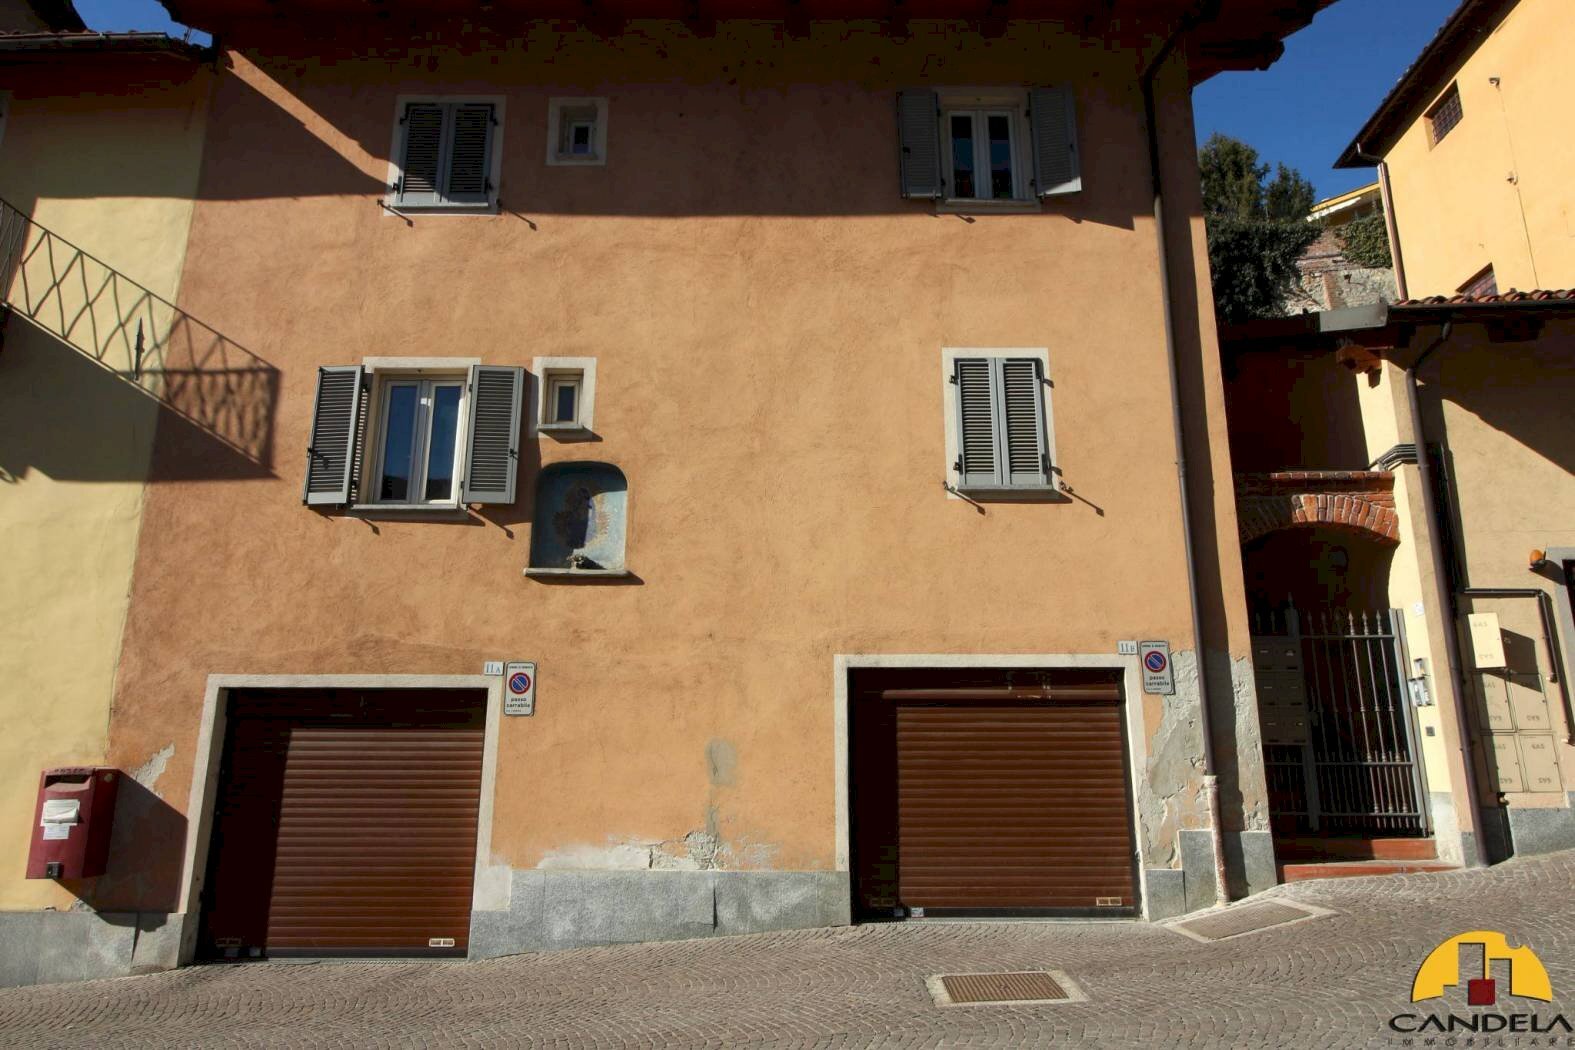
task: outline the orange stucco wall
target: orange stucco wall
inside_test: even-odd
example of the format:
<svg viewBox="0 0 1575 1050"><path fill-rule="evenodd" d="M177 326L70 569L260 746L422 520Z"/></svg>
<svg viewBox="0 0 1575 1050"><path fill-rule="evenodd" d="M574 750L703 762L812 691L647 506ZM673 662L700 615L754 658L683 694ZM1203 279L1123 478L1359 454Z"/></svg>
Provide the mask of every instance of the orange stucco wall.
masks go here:
<svg viewBox="0 0 1575 1050"><path fill-rule="evenodd" d="M1111 653L1121 638L1164 638L1191 650L1162 313L1136 54L1043 24L989 39L916 24L911 40L817 22L809 39L784 39L780 26L723 24L703 39L676 25L636 24L615 40L539 27L501 53L468 54L437 44L384 57L286 58L266 43L232 54L216 93L180 304L281 373L271 419L269 454L251 458L188 428L160 430L112 730L112 756L129 767L173 742L167 784L188 784L208 673L477 673L486 658L538 661L538 713L501 725L493 860L527 868L560 853L716 831L728 866L826 870L835 864L832 666L837 653ZM454 521L367 520L305 509L299 499L317 367L375 355L462 356L525 366L537 355L597 358L596 442L525 441L518 503ZM894 91L915 84L1061 83L1076 86L1084 189L1031 214L958 216L897 196ZM942 347L1049 347L1059 465L1083 502L975 506L944 492ZM379 209L397 93L503 94L501 214L398 219ZM581 458L617 463L630 481L629 585L557 585L524 578L539 465ZM549 95L609 96L609 165L554 169L542 163ZM180 852L172 839L136 882L104 891L151 906L172 901ZM1166 142L1176 172L1190 172L1190 122ZM1235 544L1227 484L1215 480L1224 550ZM728 777L708 768L713 741L737 755ZM1168 815L1178 827L1203 825L1191 797ZM1229 473L1222 421L1202 438ZM1165 112L1186 115L1184 88L1172 78ZM1195 377L1220 402L1216 365ZM183 811L183 785L164 800Z"/></svg>
<svg viewBox="0 0 1575 1050"><path fill-rule="evenodd" d="M1521 0L1447 81L1437 84L1437 96L1456 84L1464 114L1459 124L1434 146L1426 119L1419 115L1385 157L1391 171L1392 192L1409 296L1450 295L1491 263L1500 291L1575 286L1575 206L1568 189L1575 176L1575 142L1557 124L1575 88L1563 50L1549 44L1567 31L1570 11L1566 0Z"/></svg>

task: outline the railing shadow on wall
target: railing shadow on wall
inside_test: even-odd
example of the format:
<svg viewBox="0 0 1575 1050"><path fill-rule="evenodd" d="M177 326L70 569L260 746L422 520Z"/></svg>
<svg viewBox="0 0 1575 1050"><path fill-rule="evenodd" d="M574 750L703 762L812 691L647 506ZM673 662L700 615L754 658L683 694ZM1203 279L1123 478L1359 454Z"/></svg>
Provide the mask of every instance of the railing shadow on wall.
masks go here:
<svg viewBox="0 0 1575 1050"><path fill-rule="evenodd" d="M175 440L192 441L198 433L221 446L227 455L184 457L207 465L203 477L259 477L271 475L274 418L280 383L279 369L71 242L37 223L10 203L0 199L0 304L152 399L185 425L169 428Z"/></svg>

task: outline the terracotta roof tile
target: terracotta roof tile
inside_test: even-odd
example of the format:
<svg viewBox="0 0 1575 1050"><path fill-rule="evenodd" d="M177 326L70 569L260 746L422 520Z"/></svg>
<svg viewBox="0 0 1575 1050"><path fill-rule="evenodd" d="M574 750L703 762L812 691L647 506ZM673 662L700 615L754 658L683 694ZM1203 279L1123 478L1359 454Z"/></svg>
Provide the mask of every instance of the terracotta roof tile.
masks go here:
<svg viewBox="0 0 1575 1050"><path fill-rule="evenodd" d="M1476 296L1461 294L1450 296L1435 296L1417 299L1406 299L1393 304L1398 307L1449 305L1486 305L1540 301L1575 301L1575 289L1542 290L1520 291L1511 289L1506 292L1494 295Z"/></svg>

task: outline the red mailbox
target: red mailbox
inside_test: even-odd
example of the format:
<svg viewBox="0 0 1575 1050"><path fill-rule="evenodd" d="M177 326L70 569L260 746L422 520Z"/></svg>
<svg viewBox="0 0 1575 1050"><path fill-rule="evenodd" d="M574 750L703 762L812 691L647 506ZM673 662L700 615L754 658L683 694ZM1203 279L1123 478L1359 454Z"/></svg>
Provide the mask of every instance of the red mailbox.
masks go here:
<svg viewBox="0 0 1575 1050"><path fill-rule="evenodd" d="M106 869L115 801L121 774L116 769L97 767L63 767L44 771L41 777L27 868L27 878L78 879L102 875Z"/></svg>

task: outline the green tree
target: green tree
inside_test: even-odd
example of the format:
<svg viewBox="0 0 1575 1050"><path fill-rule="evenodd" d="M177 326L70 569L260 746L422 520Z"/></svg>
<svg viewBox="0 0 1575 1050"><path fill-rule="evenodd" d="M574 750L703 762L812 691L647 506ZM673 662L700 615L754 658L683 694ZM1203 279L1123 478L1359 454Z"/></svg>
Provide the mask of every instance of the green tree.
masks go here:
<svg viewBox="0 0 1575 1050"><path fill-rule="evenodd" d="M1321 232L1318 226L1305 220L1314 200L1313 185L1298 172L1280 163L1272 180L1268 179L1270 168L1251 146L1216 132L1201 148L1199 157L1208 245L1217 318L1228 323L1284 314L1285 300L1298 275L1295 262Z"/></svg>

